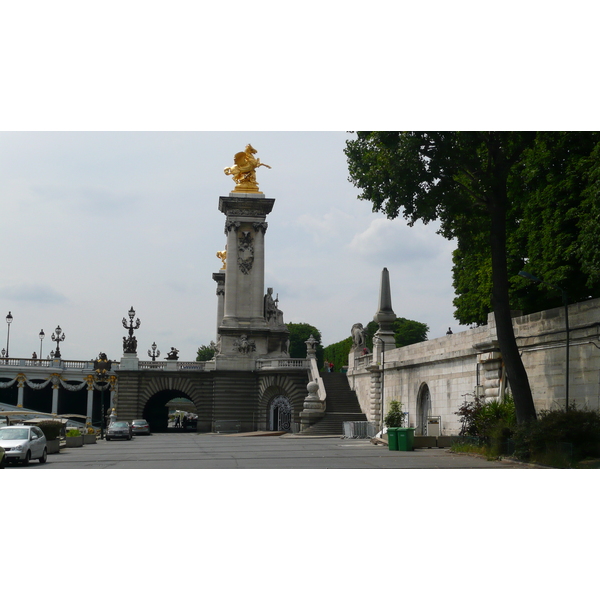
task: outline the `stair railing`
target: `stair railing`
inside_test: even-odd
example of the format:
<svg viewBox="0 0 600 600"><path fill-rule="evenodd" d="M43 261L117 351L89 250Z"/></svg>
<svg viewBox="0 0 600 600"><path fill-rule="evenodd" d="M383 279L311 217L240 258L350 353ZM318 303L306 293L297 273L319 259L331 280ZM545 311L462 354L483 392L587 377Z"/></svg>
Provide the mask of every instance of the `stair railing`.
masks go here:
<svg viewBox="0 0 600 600"><path fill-rule="evenodd" d="M318 391L318 395L319 399L323 404L323 410L326 411L326 392L324 383L317 365L316 357L310 357L310 368L311 380L316 382L319 386Z"/></svg>
<svg viewBox="0 0 600 600"><path fill-rule="evenodd" d="M304 400L303 409L300 413L300 432L306 431L313 424L324 416L326 395L325 387L317 366L315 355L307 357L310 362L309 375L310 382L306 385L308 394Z"/></svg>

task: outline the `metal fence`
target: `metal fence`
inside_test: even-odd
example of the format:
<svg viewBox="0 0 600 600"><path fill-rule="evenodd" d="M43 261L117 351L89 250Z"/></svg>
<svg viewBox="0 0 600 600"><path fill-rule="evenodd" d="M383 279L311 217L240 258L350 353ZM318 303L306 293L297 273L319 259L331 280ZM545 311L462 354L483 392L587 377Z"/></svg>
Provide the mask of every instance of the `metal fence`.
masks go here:
<svg viewBox="0 0 600 600"><path fill-rule="evenodd" d="M362 421L347 421L343 422L344 438L357 439L369 439L375 437L378 430L376 422Z"/></svg>

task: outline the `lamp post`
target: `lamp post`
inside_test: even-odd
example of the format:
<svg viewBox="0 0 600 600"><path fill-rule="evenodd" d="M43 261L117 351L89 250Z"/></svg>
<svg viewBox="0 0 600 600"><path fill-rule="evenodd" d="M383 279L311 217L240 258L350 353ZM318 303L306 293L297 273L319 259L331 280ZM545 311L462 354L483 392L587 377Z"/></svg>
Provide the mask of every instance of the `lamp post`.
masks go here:
<svg viewBox="0 0 600 600"><path fill-rule="evenodd" d="M568 299L566 291L558 286L543 281L537 277L525 271L520 271L519 275L532 281L539 284L543 284L553 288L561 292L565 311L566 348L566 358L565 381L565 410L569 411L569 373L570 351L570 334L568 312Z"/></svg>
<svg viewBox="0 0 600 600"><path fill-rule="evenodd" d="M6 319L8 330L7 337L6 354L6 358L9 358L9 342L10 330L10 326L13 320L13 319L12 315L10 310L7 316L6 315Z"/></svg>
<svg viewBox="0 0 600 600"><path fill-rule="evenodd" d="M109 372L112 366L112 361L108 360L106 353L100 353L97 360L94 361L94 378L97 384L103 384L101 390L101 439L104 439L104 427L105 413L104 394L107 382Z"/></svg>
<svg viewBox="0 0 600 600"><path fill-rule="evenodd" d="M39 353L40 361L42 358L42 347L43 341L45 337L45 334L42 328L39 334L40 344L40 355Z"/></svg>
<svg viewBox="0 0 600 600"><path fill-rule="evenodd" d="M53 358L60 359L61 357L59 343L65 340L65 335L59 325L57 327L51 337L52 341L57 343L57 345Z"/></svg>
<svg viewBox="0 0 600 600"><path fill-rule="evenodd" d="M385 343L377 334L372 338L377 345L381 344L382 352L382 359L381 364L382 368L381 379L381 430L383 436L384 418L384 394L385 362Z"/></svg>
<svg viewBox="0 0 600 600"><path fill-rule="evenodd" d="M128 312L129 320L129 325L124 317L122 320L122 324L125 329L128 329L128 337L123 337L123 351L127 354L136 354L137 350L137 340L134 335L134 330L139 329L141 322L139 318L136 321L134 326L135 311L132 306Z"/></svg>
<svg viewBox="0 0 600 600"><path fill-rule="evenodd" d="M154 341L151 347L152 351L148 350L148 356L150 356L151 357L153 362L157 359L156 358L160 356L160 350L157 350L157 346L155 342Z"/></svg>

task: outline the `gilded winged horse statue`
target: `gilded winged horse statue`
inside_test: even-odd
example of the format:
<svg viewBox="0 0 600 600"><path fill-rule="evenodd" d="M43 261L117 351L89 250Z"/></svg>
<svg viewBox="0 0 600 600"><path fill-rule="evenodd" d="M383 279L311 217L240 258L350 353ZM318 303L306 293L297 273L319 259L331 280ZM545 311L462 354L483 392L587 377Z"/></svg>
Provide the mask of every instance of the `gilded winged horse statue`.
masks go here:
<svg viewBox="0 0 600 600"><path fill-rule="evenodd" d="M261 162L260 159L254 156L258 152L249 143L243 152L236 153L234 157L234 166L223 169L225 174L231 176L236 184L235 188L232 193L260 193L256 179L256 169L261 166L271 169L271 167Z"/></svg>

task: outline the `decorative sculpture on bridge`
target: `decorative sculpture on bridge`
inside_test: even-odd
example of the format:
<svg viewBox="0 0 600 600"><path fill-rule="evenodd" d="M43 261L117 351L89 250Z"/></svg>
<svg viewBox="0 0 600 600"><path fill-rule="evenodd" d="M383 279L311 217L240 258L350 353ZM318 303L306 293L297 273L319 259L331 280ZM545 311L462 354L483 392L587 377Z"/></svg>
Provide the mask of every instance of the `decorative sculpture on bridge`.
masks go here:
<svg viewBox="0 0 600 600"><path fill-rule="evenodd" d="M171 347L171 351L167 353L166 361L167 360L178 360L179 358L178 353L179 355L179 350L173 347Z"/></svg>
<svg viewBox="0 0 600 600"><path fill-rule="evenodd" d="M240 353L244 354L248 354L256 351L256 345L254 341L249 339L244 333L238 339L234 341L233 347L237 349Z"/></svg>
<svg viewBox="0 0 600 600"><path fill-rule="evenodd" d="M128 312L129 320L129 326L127 323L126 318L123 318L122 323L124 328L128 329L128 337L123 336L123 349L124 353L129 354L137 354L137 339L133 334L134 330L139 328L141 324L139 317L136 321L134 326L133 320L136 314L132 306Z"/></svg>
<svg viewBox="0 0 600 600"><path fill-rule="evenodd" d="M271 167L261 162L259 158L253 156L258 152L249 143L243 152L236 153L234 157L234 165L224 169L224 173L231 176L236 184L232 193L250 193L261 194L256 179L256 169L261 166L271 169Z"/></svg>
<svg viewBox="0 0 600 600"><path fill-rule="evenodd" d="M222 263L221 270L226 270L227 249L227 245L224 251L218 251L216 254L217 258L221 259Z"/></svg>
<svg viewBox="0 0 600 600"><path fill-rule="evenodd" d="M357 323L352 326L351 331L352 341L353 343L352 348L360 348L364 347L366 338L364 329L362 323Z"/></svg>

